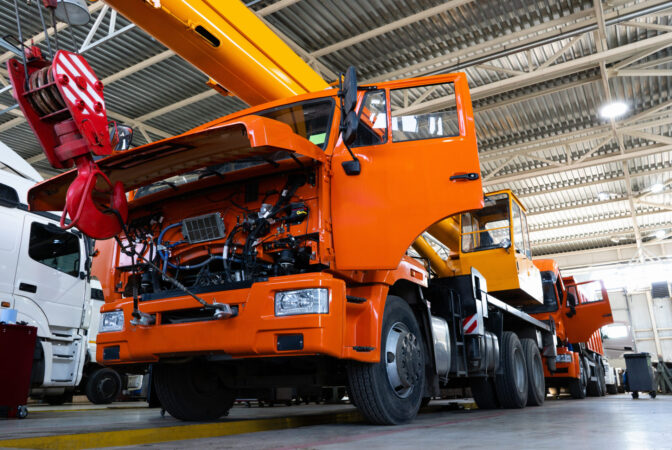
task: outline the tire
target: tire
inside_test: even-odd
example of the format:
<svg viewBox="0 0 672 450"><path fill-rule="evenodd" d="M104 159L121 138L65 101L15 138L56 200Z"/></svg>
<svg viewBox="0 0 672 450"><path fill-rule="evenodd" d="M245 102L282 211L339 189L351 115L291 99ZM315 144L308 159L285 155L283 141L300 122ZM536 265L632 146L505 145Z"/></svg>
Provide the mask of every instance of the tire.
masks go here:
<svg viewBox="0 0 672 450"><path fill-rule="evenodd" d="M381 360L377 363L350 362L347 367L349 391L355 404L368 421L375 424L394 425L408 422L416 416L424 395L426 354L420 330L414 315L408 304L400 297L388 296L384 310L381 341Z"/></svg>
<svg viewBox="0 0 672 450"><path fill-rule="evenodd" d="M478 377L480 378L470 378L470 389L474 400L479 409L486 410L499 408L499 403L497 396L493 378Z"/></svg>
<svg viewBox="0 0 672 450"><path fill-rule="evenodd" d="M423 408L427 406L428 406L432 399L431 397L423 397L421 403L420 407Z"/></svg>
<svg viewBox="0 0 672 450"><path fill-rule="evenodd" d="M607 393L611 395L615 395L618 393L618 389L616 385L607 385Z"/></svg>
<svg viewBox="0 0 672 450"><path fill-rule="evenodd" d="M571 396L575 399L584 399L587 394L587 372L585 364L583 357L579 356L580 375L578 379L572 379L569 384L569 389Z"/></svg>
<svg viewBox="0 0 672 450"><path fill-rule="evenodd" d="M88 378L85 388L85 394L90 402L96 404L108 404L114 401L120 393L122 385L121 378L117 372L108 368L100 368L93 372Z"/></svg>
<svg viewBox="0 0 672 450"><path fill-rule="evenodd" d="M495 377L495 388L501 408L522 408L526 406L528 398L528 381L525 357L522 346L517 336L511 332L504 332L500 346L500 368L504 373Z"/></svg>
<svg viewBox="0 0 672 450"><path fill-rule="evenodd" d="M598 380L598 382L600 390L600 396L605 396L607 393L607 389L605 377L604 366L603 366L601 361L599 361Z"/></svg>
<svg viewBox="0 0 672 450"><path fill-rule="evenodd" d="M649 392L649 394L650 398L655 399L657 394L657 392L656 391L653 391Z"/></svg>
<svg viewBox="0 0 672 450"><path fill-rule="evenodd" d="M214 420L228 413L235 400L235 392L222 384L216 373L205 363L195 361L190 363L180 364L158 364L153 367L153 373L156 392L162 406L175 418L186 421L203 421Z"/></svg>
<svg viewBox="0 0 672 450"><path fill-rule="evenodd" d="M71 403L73 399L73 391L65 391L64 393L55 395L46 395L43 397L43 401L53 406L63 405L65 403Z"/></svg>
<svg viewBox="0 0 672 450"><path fill-rule="evenodd" d="M631 395L633 399L638 399L639 397L639 393L635 391L636 392L632 392Z"/></svg>
<svg viewBox="0 0 672 450"><path fill-rule="evenodd" d="M531 339L522 339L521 343L525 357L528 382L528 391L527 406L540 406L544 403L546 392L545 379L544 375L543 364L540 353L535 341Z"/></svg>

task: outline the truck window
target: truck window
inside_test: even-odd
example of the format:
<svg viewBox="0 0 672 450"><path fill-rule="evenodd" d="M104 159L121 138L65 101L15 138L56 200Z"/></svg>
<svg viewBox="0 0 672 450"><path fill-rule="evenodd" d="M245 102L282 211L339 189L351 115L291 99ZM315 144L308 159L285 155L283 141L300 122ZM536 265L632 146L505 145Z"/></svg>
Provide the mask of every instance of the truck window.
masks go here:
<svg viewBox="0 0 672 450"><path fill-rule="evenodd" d="M509 214L508 207L508 194L501 194L497 195L485 197L484 208L479 210L463 214L461 219L462 227L461 231L462 247L462 252L471 252L506 247L510 244Z"/></svg>
<svg viewBox="0 0 672 450"><path fill-rule="evenodd" d="M528 258L531 258L531 246L529 238L529 231L525 212L521 208L522 230L523 238L524 242L525 254Z"/></svg>
<svg viewBox="0 0 672 450"><path fill-rule="evenodd" d="M512 204L512 211L513 231L514 247L517 253L525 254L525 248L523 236L523 228L521 216L521 210L518 204L514 201Z"/></svg>
<svg viewBox="0 0 672 450"><path fill-rule="evenodd" d="M62 231L55 226L51 227L40 223L33 222L31 226L31 230L28 255L34 260L59 271L75 277L79 276L80 268L80 250L79 239L71 233Z"/></svg>
<svg viewBox="0 0 672 450"><path fill-rule="evenodd" d="M523 308L524 312L529 314L533 314L557 311L559 307L558 292L556 289L557 276L551 271L545 271L541 273L544 303L539 305L531 305Z"/></svg>
<svg viewBox="0 0 672 450"><path fill-rule="evenodd" d="M387 111L385 91L380 90L366 92L360 109L359 118L359 123L356 140L350 147L357 147L384 144L387 139Z"/></svg>
<svg viewBox="0 0 672 450"><path fill-rule="evenodd" d="M436 107L431 105L431 100L442 98L454 98L455 92L453 83L444 83L433 85L428 85L390 90L390 101L392 120L392 141L398 142L438 138L460 135L460 131L456 106L444 107ZM423 103L427 103L427 107L417 111L415 107Z"/></svg>

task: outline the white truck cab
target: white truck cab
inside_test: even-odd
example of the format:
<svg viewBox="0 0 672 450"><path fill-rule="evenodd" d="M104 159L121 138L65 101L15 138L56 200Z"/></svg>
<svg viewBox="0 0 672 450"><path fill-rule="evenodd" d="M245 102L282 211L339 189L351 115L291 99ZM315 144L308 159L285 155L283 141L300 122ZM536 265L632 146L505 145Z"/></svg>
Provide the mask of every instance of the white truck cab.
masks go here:
<svg viewBox="0 0 672 450"><path fill-rule="evenodd" d="M31 381L31 397L45 399L48 403L58 404L68 400L82 379L87 349L87 332L91 315L91 288L89 280L90 253L87 239L79 232L62 230L59 226L59 216L48 213L32 213L27 210L27 192L34 184L42 179L38 172L4 144L0 142L0 161L6 170L0 170L0 307L17 310L17 322L24 322L37 328L38 337Z"/></svg>

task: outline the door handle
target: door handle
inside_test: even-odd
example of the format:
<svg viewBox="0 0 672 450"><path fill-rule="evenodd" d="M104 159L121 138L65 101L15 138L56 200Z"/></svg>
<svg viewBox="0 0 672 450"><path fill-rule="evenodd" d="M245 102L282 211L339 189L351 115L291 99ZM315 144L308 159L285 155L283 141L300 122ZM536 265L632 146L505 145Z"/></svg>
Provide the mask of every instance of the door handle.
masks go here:
<svg viewBox="0 0 672 450"><path fill-rule="evenodd" d="M456 174L452 175L449 179L452 181L474 181L479 179L479 174L475 173L465 173L463 174Z"/></svg>
<svg viewBox="0 0 672 450"><path fill-rule="evenodd" d="M19 290L25 291L31 293L36 293L38 287L32 284L24 283L20 283L19 288Z"/></svg>

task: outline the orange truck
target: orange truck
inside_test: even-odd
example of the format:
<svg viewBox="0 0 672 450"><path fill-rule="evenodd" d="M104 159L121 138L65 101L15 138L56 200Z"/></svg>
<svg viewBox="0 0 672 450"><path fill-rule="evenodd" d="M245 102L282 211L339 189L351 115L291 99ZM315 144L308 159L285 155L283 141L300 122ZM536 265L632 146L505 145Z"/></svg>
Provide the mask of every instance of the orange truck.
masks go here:
<svg viewBox="0 0 672 450"><path fill-rule="evenodd" d="M223 12L210 1L108 0L113 7L209 75L219 92L231 92L253 106L174 137L93 160L83 149L81 131L91 146L104 144L104 133L91 134L91 125L79 117L88 104L77 99L91 89L102 95L102 83L56 73L49 62L36 57L22 69L16 60L9 61L12 74L17 80L26 73L29 89L16 97L52 160L67 166L75 149L80 171L66 171L29 191L30 209L75 211L81 231L99 237L97 248L93 271L102 284L105 298L97 342L97 361L129 373L151 369L158 399L172 416L185 420L209 420L227 413L235 398L260 389L290 387L298 389L347 385L350 397L370 422L398 425L414 418L422 402L437 394L442 386L469 386L480 408L540 406L546 394L543 357L551 368L558 352L553 317L535 318L521 309L544 303L541 274L532 262L525 210L510 190L483 196L473 113L466 76L461 73L360 85L352 69L332 89L240 3L231 0ZM61 52L56 58L72 60L94 77L80 56ZM102 99L91 114L104 114ZM50 150L44 144L60 140L61 146Z"/></svg>
<svg viewBox="0 0 672 450"><path fill-rule="evenodd" d="M613 322L612 312L606 290L602 282L587 282L577 283L572 276L562 277L556 262L550 259L540 259L533 262L541 271L544 293L544 304L524 308L527 312L540 319L552 320L555 325L558 342L556 364L545 364L544 371L547 387L568 390L572 397L581 399L589 396L601 396L606 394L607 390L603 363L604 355L600 328Z"/></svg>

